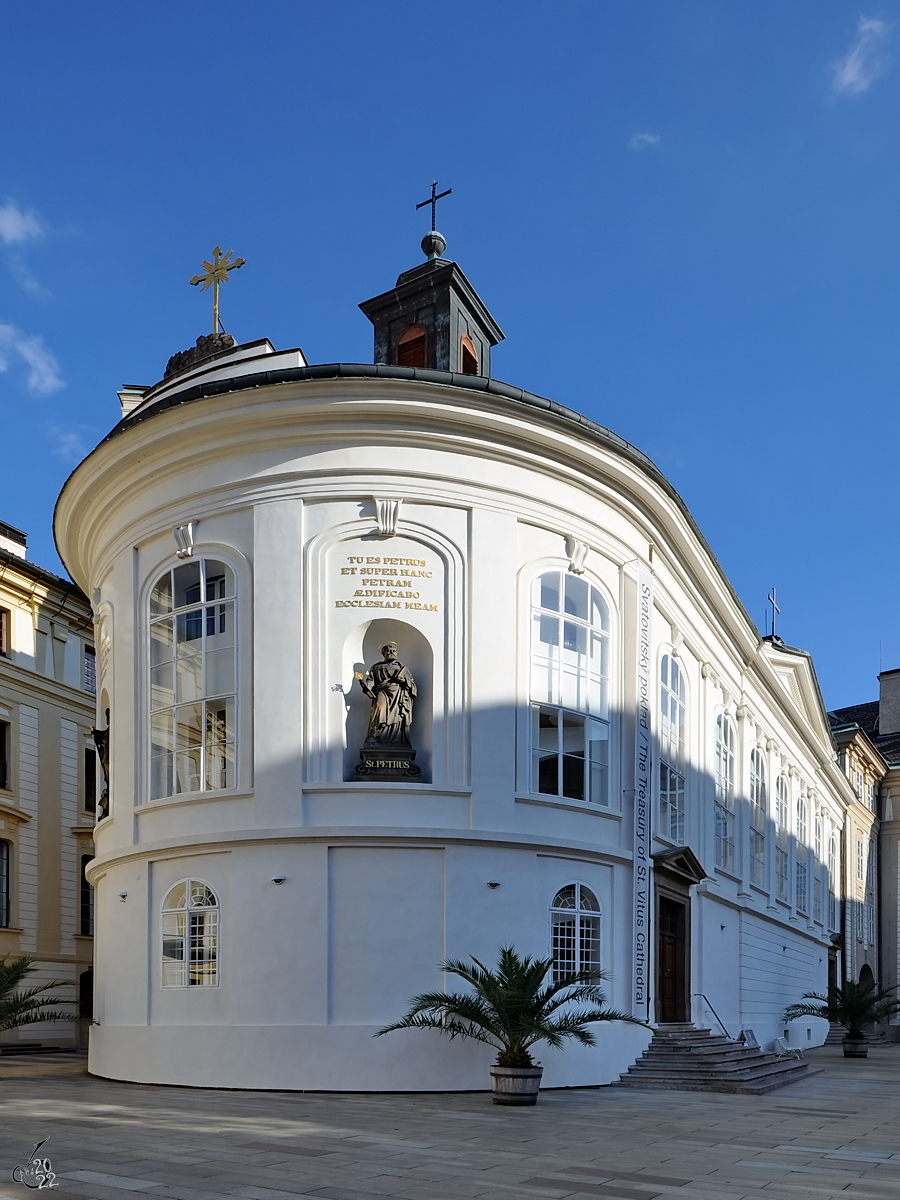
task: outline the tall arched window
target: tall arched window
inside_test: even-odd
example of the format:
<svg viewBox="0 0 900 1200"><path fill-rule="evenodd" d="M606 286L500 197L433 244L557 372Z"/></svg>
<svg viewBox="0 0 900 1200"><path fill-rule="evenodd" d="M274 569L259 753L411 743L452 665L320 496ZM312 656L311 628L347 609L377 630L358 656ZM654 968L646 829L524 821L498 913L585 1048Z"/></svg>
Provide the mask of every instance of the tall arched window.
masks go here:
<svg viewBox="0 0 900 1200"><path fill-rule="evenodd" d="M235 575L229 566L215 559L201 558L167 571L155 584L150 600L151 799L233 787L235 762Z"/></svg>
<svg viewBox="0 0 900 1200"><path fill-rule="evenodd" d="M814 854L813 871L813 916L815 921L821 922L823 918L821 869L822 863L822 823L820 815L817 813L814 818L814 833L813 850Z"/></svg>
<svg viewBox="0 0 900 1200"><path fill-rule="evenodd" d="M551 904L551 953L554 959L553 976L555 982L566 975L593 968L600 968L600 906L594 893L580 883L567 885L557 893Z"/></svg>
<svg viewBox="0 0 900 1200"><path fill-rule="evenodd" d="M684 842L685 804L685 681L680 665L672 655L666 654L661 658L659 747L660 761L659 780L660 826L663 833L680 844Z"/></svg>
<svg viewBox="0 0 900 1200"><path fill-rule="evenodd" d="M715 851L715 860L718 867L730 871L734 870L734 800L735 756L733 723L724 712L717 717L716 744Z"/></svg>
<svg viewBox="0 0 900 1200"><path fill-rule="evenodd" d="M10 842L0 839L0 927L9 927L11 923L11 854Z"/></svg>
<svg viewBox="0 0 900 1200"><path fill-rule="evenodd" d="M785 901L789 901L789 789L788 778L783 774L779 774L776 785L776 891L777 898Z"/></svg>
<svg viewBox="0 0 900 1200"><path fill-rule="evenodd" d="M838 888L837 869L837 844L835 836L831 836L829 840L828 859L829 914L829 927L832 931L838 928L837 914L837 892Z"/></svg>
<svg viewBox="0 0 900 1200"><path fill-rule="evenodd" d="M426 332L421 326L413 325L404 331L398 340L397 361L398 366L415 367L426 367Z"/></svg>
<svg viewBox="0 0 900 1200"><path fill-rule="evenodd" d="M800 798L797 804L797 834L795 878L796 904L798 911L804 914L808 912L808 808L806 799Z"/></svg>
<svg viewBox="0 0 900 1200"><path fill-rule="evenodd" d="M191 879L176 884L164 898L162 916L162 947L161 980L163 987L211 986L218 984L218 904L215 894L205 883Z"/></svg>
<svg viewBox="0 0 900 1200"><path fill-rule="evenodd" d="M531 667L532 734L531 791L608 806L609 735L608 702L609 610L599 591L581 577L557 570L543 573L533 582Z"/></svg>
<svg viewBox="0 0 900 1200"><path fill-rule="evenodd" d="M767 809L768 805L767 794L766 764L763 752L758 748L753 748L750 758L750 852L751 882L758 887L765 887L765 852Z"/></svg>

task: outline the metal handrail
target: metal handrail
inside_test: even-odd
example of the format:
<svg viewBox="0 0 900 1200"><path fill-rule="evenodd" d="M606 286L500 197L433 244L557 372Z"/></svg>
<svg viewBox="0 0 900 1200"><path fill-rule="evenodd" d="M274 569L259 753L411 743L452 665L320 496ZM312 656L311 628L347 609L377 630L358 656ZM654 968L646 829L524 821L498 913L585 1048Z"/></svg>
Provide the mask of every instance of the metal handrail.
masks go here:
<svg viewBox="0 0 900 1200"><path fill-rule="evenodd" d="M710 1009L719 1025L726 1037L731 1040L731 1036L725 1026L712 1004L703 993L695 993L694 995L702 998Z"/></svg>

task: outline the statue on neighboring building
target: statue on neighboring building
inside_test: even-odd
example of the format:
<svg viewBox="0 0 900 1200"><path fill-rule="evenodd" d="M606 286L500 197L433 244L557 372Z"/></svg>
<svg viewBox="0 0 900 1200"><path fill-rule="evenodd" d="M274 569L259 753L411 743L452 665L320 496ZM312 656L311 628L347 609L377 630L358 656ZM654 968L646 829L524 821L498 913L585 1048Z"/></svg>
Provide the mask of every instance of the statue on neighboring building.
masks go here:
<svg viewBox="0 0 900 1200"><path fill-rule="evenodd" d="M381 647L382 660L365 673L355 672L362 691L372 701L366 738L360 753L361 761L354 772L357 777L394 779L400 774L409 777L418 777L421 770L414 764L415 754L410 742L410 732L413 721L413 704L418 692L412 672L399 661L397 643L390 642Z"/></svg>
<svg viewBox="0 0 900 1200"><path fill-rule="evenodd" d="M106 728L102 730L92 727L91 732L97 751L103 773L104 781L103 789L99 799L97 820L101 820L109 815L109 752L110 730L110 709L106 708L105 712L106 722Z"/></svg>

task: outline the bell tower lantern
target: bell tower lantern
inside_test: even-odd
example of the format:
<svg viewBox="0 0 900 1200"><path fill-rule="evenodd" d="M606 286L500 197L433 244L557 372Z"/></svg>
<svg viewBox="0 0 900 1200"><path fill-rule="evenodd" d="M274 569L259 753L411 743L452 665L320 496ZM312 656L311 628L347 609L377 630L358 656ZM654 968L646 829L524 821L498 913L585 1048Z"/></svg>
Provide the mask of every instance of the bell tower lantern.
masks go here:
<svg viewBox="0 0 900 1200"><path fill-rule="evenodd" d="M358 305L374 326L374 360L376 364L427 368L476 376L490 376L490 351L505 336L457 264L442 257L447 242L434 228L421 241L426 262L399 275L395 288Z"/></svg>

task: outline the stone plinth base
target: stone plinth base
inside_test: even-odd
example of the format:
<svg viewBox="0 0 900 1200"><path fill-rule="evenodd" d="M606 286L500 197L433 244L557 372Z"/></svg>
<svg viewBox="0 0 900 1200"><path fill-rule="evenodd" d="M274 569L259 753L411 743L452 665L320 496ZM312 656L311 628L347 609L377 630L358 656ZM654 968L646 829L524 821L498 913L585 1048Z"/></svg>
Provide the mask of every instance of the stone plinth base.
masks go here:
<svg viewBox="0 0 900 1200"><path fill-rule="evenodd" d="M360 752L360 761L355 768L354 778L358 780L376 781L419 781L421 774L420 768L415 763L416 752L410 747L385 747L363 748Z"/></svg>

